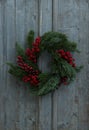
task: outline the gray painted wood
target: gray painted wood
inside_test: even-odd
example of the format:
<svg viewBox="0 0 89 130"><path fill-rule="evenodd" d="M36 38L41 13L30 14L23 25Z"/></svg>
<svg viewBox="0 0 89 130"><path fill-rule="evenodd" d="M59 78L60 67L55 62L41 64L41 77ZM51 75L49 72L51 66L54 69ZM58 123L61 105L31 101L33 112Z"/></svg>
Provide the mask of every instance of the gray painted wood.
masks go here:
<svg viewBox="0 0 89 130"><path fill-rule="evenodd" d="M45 96L39 98L39 130L52 130L51 126L52 114L51 116L52 112L51 106L52 106L51 94L49 94ZM52 0L39 0L39 7L40 11L39 9L40 14L38 15L40 15L39 20L39 33L41 36L44 32L49 31L53 30L52 29ZM43 55L40 60L41 60L39 67L40 65L40 69L41 67L43 71L47 71L48 69L46 65L45 60L42 59L45 59L47 56L43 54ZM49 59L50 58L46 59L46 62L50 61L49 60Z"/></svg>
<svg viewBox="0 0 89 130"><path fill-rule="evenodd" d="M5 80L3 79L6 79L6 71L5 73L6 69L6 66L3 65L6 58L4 51L4 46L5 48L4 43L4 34L3 36L4 32L3 30L4 28L4 23L3 25L4 20L3 17L3 13L4 9L3 2L0 2L0 129L5 129L5 125L4 125L6 120L5 119Z"/></svg>
<svg viewBox="0 0 89 130"><path fill-rule="evenodd" d="M27 88L26 95L25 94L26 98L26 105L24 106L27 106L25 112L26 110L26 126L27 130L32 129L37 130L38 128L38 121L39 123L38 116L39 111L38 109L39 97L33 96L32 97L30 93ZM26 30L25 28L26 32L25 33L27 34L30 28L30 31L32 28L35 32L35 36L39 35L38 34L38 0L29 0L31 1L26 0L26 4L25 11L26 9L25 19L26 20L25 23Z"/></svg>
<svg viewBox="0 0 89 130"><path fill-rule="evenodd" d="M25 15L26 11L25 13L26 7L25 9L26 5L25 0L19 0L21 1L16 0L16 41L17 41L23 46L25 46L24 41L25 43L25 34L26 36L25 32L26 28L25 25L25 21L26 15L25 17L26 13ZM27 125L26 122L27 115L26 114L27 105L26 104L28 100L26 102L26 88L23 88L25 87L21 84L18 84L19 91L18 106L19 104L18 113L18 129L23 130L27 128L26 125ZM29 120L28 119L30 126L31 124L31 130L32 128L31 121Z"/></svg>
<svg viewBox="0 0 89 130"><path fill-rule="evenodd" d="M89 130L89 79L89 38L89 1L87 0L46 0L0 0L0 130ZM79 55L77 54L73 56L77 58L77 64L83 64L84 68L81 73L77 75L75 82L68 86L62 86L56 91L45 96L41 97L32 96L27 88L26 88L10 75L7 72L8 67L5 64L7 60L14 62L16 61L15 58L16 57L15 50L15 41L18 41L21 45L25 47L25 38L27 34L30 29L32 29L36 32L35 36L40 35L47 31L51 31L52 30L62 32L67 34L70 39L78 43L78 48L83 52ZM39 61L39 67L44 71L48 71L49 69L46 64L49 60L48 54L43 54Z"/></svg>
<svg viewBox="0 0 89 130"><path fill-rule="evenodd" d="M36 31L36 35L37 35L38 29L38 12L37 14L38 10L38 4L36 0L35 1L31 0L30 1L26 0L27 1L23 0L19 0L21 1L16 0L16 40L20 42L21 44L21 45L25 46L25 38L27 33L30 29L34 29L32 30ZM31 96L30 91L29 93L28 88L26 91L23 85L20 90L19 103L19 129L23 130L27 129L27 130L31 129L33 130L37 129L38 125L38 104L37 106L38 101L36 97L35 96Z"/></svg>
<svg viewBox="0 0 89 130"><path fill-rule="evenodd" d="M53 100L54 98L54 103L56 99L56 103L55 103L57 107L55 109L55 106L53 107L55 112L54 115L54 119L55 121L55 117L57 121L55 122L54 123L54 130L56 126L56 129L63 130L61 129L68 130L66 129L70 130L73 129L73 130L77 129L77 121L78 121L75 115L76 115L76 109L77 105L75 108L74 98L75 94L75 83L73 83L73 84L67 87L68 86L63 87L65 86L60 87L58 91L56 91L56 97L54 94ZM67 34L71 39L72 41L74 36L73 32L74 33L76 33L76 29L75 28L71 28L71 25L69 25L74 23L73 21L71 24L71 19L72 20L74 16L73 14L74 9L71 8L73 8L73 4L72 2L74 1L64 1L60 0L56 1L56 0L54 2L54 12L53 16L54 14L53 25L54 27L52 28L56 31L59 31ZM70 21L68 21L69 19Z"/></svg>
<svg viewBox="0 0 89 130"><path fill-rule="evenodd" d="M78 125L79 129L84 130L82 129L86 129L88 130L89 128L89 76L88 78L89 70L89 12L88 14L89 10L89 1L85 1L81 0L83 1L79 2L79 6L80 4L79 9L79 48L81 48L82 54L81 52L80 63L84 64L85 67L84 68L81 74L81 78L78 83L79 88L78 86L79 103L79 123Z"/></svg>
<svg viewBox="0 0 89 130"><path fill-rule="evenodd" d="M58 123L54 122L54 129L63 130L84 130L84 129L88 130L89 128L88 124L89 122L89 116L87 115L89 107L88 109L87 104L89 104L88 98L89 99L88 95L89 91L88 87L88 83L85 83L86 80L87 82L86 72L88 69L88 62L86 57L88 57L86 53L85 55L86 50L88 50L87 47L89 43L88 33L89 27L89 13L88 15L89 9L89 5L88 1L79 1L71 0L73 1L67 0L68 1L60 0L54 0L54 8L53 17L54 15L53 22L53 29L67 34L70 39L75 41L78 42L78 46L82 52L82 53L78 58L78 55L74 56L77 58L77 63L87 65L86 69L83 70L81 75L78 75L76 80L74 83L67 87L67 86L59 88L59 89L57 92L56 96L53 97L55 103L55 98L57 99L55 104L58 104L56 108L54 107L53 107L56 112L52 114L54 114L54 121L56 117L57 122ZM84 42L86 38L88 42L84 43ZM82 95L81 93L82 90ZM85 33L84 31L85 29ZM85 89L85 93L84 91Z"/></svg>
<svg viewBox="0 0 89 130"><path fill-rule="evenodd" d="M4 45L5 43L6 53L6 60L9 61L15 62L15 40L16 42L15 35L15 2L14 0L10 0L8 1L4 1L4 7L5 5L4 10L5 8L4 13L5 13L4 18L5 19L4 23L5 29L4 27L5 32L5 36L4 37L5 41ZM17 125L17 119L18 113L17 108L18 110L18 94L16 83L13 77L7 73L6 74L6 90L5 88L6 95L5 110L6 116L5 129L7 130L11 129L15 130L17 128L16 123ZM8 68L9 67L5 68L8 69Z"/></svg>

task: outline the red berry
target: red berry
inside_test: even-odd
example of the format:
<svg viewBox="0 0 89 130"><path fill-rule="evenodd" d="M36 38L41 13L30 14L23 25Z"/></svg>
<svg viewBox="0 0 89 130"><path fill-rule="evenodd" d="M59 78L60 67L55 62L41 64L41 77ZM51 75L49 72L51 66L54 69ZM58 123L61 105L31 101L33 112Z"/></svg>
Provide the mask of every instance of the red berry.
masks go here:
<svg viewBox="0 0 89 130"><path fill-rule="evenodd" d="M65 59L65 55L61 55L61 57Z"/></svg>
<svg viewBox="0 0 89 130"><path fill-rule="evenodd" d="M32 52L30 48L27 48L26 51L26 55L30 56Z"/></svg>
<svg viewBox="0 0 89 130"><path fill-rule="evenodd" d="M64 57L67 61L68 57L67 56Z"/></svg>
<svg viewBox="0 0 89 130"><path fill-rule="evenodd" d="M36 52L35 51L34 47L33 49L32 47L32 53Z"/></svg>
<svg viewBox="0 0 89 130"><path fill-rule="evenodd" d="M70 62L68 63L71 65L74 63Z"/></svg>
<svg viewBox="0 0 89 130"><path fill-rule="evenodd" d="M18 64L19 66L23 66L23 64L21 63Z"/></svg>
<svg viewBox="0 0 89 130"><path fill-rule="evenodd" d="M70 52L68 51L64 53L68 56L70 56Z"/></svg>
<svg viewBox="0 0 89 130"><path fill-rule="evenodd" d="M37 37L35 41L36 43L40 43L41 42L41 38L39 37Z"/></svg>
<svg viewBox="0 0 89 130"><path fill-rule="evenodd" d="M37 76L39 73L39 71L37 69L36 72Z"/></svg>
<svg viewBox="0 0 89 130"><path fill-rule="evenodd" d="M76 64L74 62L72 66L75 67L76 67Z"/></svg>
<svg viewBox="0 0 89 130"><path fill-rule="evenodd" d="M33 61L35 64L37 62L35 58Z"/></svg>
<svg viewBox="0 0 89 130"><path fill-rule="evenodd" d="M25 76L21 79L25 82L28 82L28 78L29 77Z"/></svg>
<svg viewBox="0 0 89 130"><path fill-rule="evenodd" d="M34 68L31 67L28 69L32 70Z"/></svg>
<svg viewBox="0 0 89 130"><path fill-rule="evenodd" d="M64 53L64 50L60 49L62 50L59 50L59 53Z"/></svg>
<svg viewBox="0 0 89 130"><path fill-rule="evenodd" d="M16 57L20 60L22 60L22 56L18 56Z"/></svg>
<svg viewBox="0 0 89 130"><path fill-rule="evenodd" d="M71 57L68 59L71 61L73 61L73 58Z"/></svg>
<svg viewBox="0 0 89 130"><path fill-rule="evenodd" d="M65 52L64 52L60 54L62 55L60 56L65 56Z"/></svg>
<svg viewBox="0 0 89 130"><path fill-rule="evenodd" d="M72 54L71 53L67 56L72 57Z"/></svg>

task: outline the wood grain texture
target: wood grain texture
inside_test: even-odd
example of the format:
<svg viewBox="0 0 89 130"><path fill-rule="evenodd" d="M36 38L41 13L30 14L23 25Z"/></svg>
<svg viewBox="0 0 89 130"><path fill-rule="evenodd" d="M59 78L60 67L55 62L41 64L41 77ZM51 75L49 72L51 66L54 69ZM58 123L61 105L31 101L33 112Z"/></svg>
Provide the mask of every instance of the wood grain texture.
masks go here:
<svg viewBox="0 0 89 130"><path fill-rule="evenodd" d="M74 101L75 91L75 83L72 84L67 87L68 86L61 86L57 92L56 90L56 97L54 94L53 98L53 102L54 106L53 104L54 112L56 113L53 113L53 121L54 119L53 126L54 126L53 129L56 130L54 129L65 130L76 130L77 128L77 123L78 121L76 113L78 111L76 110L77 104L76 107ZM70 37L71 40L73 40L73 38L76 33L76 29L73 27L76 26L76 23L74 23L75 21L72 22L73 16L74 18L74 12L72 12L76 10L72 9L73 7L76 8L73 5L73 0L72 1L68 0L70 1L58 0L59 1L54 0L54 6L53 10L54 8L53 15L53 29L56 31L62 32L66 34ZM55 109L55 104L56 104L56 108ZM56 117L56 121L55 123L55 119ZM73 24L75 25L70 25ZM75 40L77 40L76 38ZM56 103L55 102L56 100Z"/></svg>
<svg viewBox="0 0 89 130"><path fill-rule="evenodd" d="M89 130L89 79L89 21L89 0L0 0L0 130ZM31 29L35 30L36 35L34 36L41 35L47 31L57 31L65 33L72 41L76 41L78 44L78 48L83 52L79 55L77 54L73 56L77 59L77 64L83 64L84 68L81 73L77 75L75 82L68 86L62 86L54 92L41 97L32 96L27 88L26 88L15 79L11 75L7 73L8 68L5 63L8 61L16 62L15 43L17 40L25 48L25 43L27 33ZM46 52L40 57L39 63L39 67L44 71L49 71L47 64L50 60L50 58Z"/></svg>
<svg viewBox="0 0 89 130"><path fill-rule="evenodd" d="M10 61L15 62L15 39L16 41L15 36L15 2L14 0L10 0L8 1L4 1L4 20L5 18L4 23L5 28L3 29L5 30L4 37L5 41L6 55L6 61L4 62ZM12 76L7 73L6 76L7 76L6 79L6 90L5 88L6 96L6 102L5 107L6 117L5 128L6 130L13 129L13 130L17 129L16 122L17 124L17 119L16 121L17 117L18 113L17 114L18 104L18 99L17 94L18 96L18 91L16 87L17 87L16 82ZM9 67L5 68L8 69L8 68Z"/></svg>
<svg viewBox="0 0 89 130"><path fill-rule="evenodd" d="M16 17L16 22L15 20L16 26L15 24L16 28L16 41L23 46L26 46L24 45L25 41L25 34L26 36L25 31L25 0L19 0L21 1L16 0L15 3L16 1L15 5L16 11L15 13ZM26 108L26 104L25 106L26 98L26 89L21 84L17 83L18 89L18 99L17 103L18 102L17 117L17 121L16 126L18 130L20 130L18 129L22 130L26 129L26 110L25 112Z"/></svg>
<svg viewBox="0 0 89 130"><path fill-rule="evenodd" d="M80 47L82 52L81 54L80 61L78 61L78 62L83 64L84 66L84 68L81 74L81 78L78 83L78 87L79 103L79 119L78 128L82 130L84 129L88 130L89 128L89 79L88 81L89 77L88 78L89 70L89 12L88 14L89 10L89 1L86 0L86 1L81 0L83 1L79 2L79 49Z"/></svg>
<svg viewBox="0 0 89 130"><path fill-rule="evenodd" d="M26 95L25 94L26 98L26 102L25 100L26 104L25 102L26 110L25 109L26 117L26 124L27 124L26 126L27 130L31 129L34 130L38 130L38 120L39 122L38 118L39 110L39 104L38 106L39 102L39 98L35 96L32 96L27 88ZM26 0L26 4L25 11L26 11L25 18L25 29L26 27L25 31L26 35L31 29L34 30L35 34L36 37L38 34L38 0L29 0L31 1Z"/></svg>
<svg viewBox="0 0 89 130"><path fill-rule="evenodd" d="M51 113L52 115L52 110L51 106L52 106L51 94L49 94L45 96L39 98L39 130L52 130L51 125L52 116ZM52 0L39 0L39 14L40 12L39 16L40 14L39 21L39 33L41 36L44 32L48 31L51 31L52 29ZM44 53L40 59L40 61L41 61L39 65L40 67L40 69L41 67L43 71L47 71L48 69L48 68L46 64L47 62L48 64L49 58L46 57L48 56L45 52L45 55ZM46 62L45 60L46 58Z"/></svg>
<svg viewBox="0 0 89 130"><path fill-rule="evenodd" d="M4 129L3 130L5 129L5 125L4 125L6 121L5 105L6 100L5 96L6 98L5 94L6 95L5 91L6 87L6 82L5 84L6 78L6 66L4 66L4 62L6 61L6 57L5 54L7 53L3 51L5 50L3 49L5 49L6 52L5 45L4 38L4 23L3 25L4 21L4 4L1 0L0 5L0 129Z"/></svg>
<svg viewBox="0 0 89 130"><path fill-rule="evenodd" d="M25 46L25 40L26 40L25 38L29 30L30 31L32 29L36 32L36 36L38 32L38 12L37 14L38 10L38 2L36 0L32 1L34 0L27 1L29 0L19 0L21 1L16 0L16 40L19 41L22 46ZM24 88L23 84L22 87L20 89L19 100L18 98L19 102L19 129L23 130L27 129L26 130L32 129L30 130L37 130L38 124L38 100L35 96L31 96L31 95L28 89Z"/></svg>
<svg viewBox="0 0 89 130"><path fill-rule="evenodd" d="M78 64L84 64L85 67L87 65L86 69L83 70L81 75L78 75L76 80L74 83L67 87L67 86L59 88L59 90L55 93L57 93L56 96L54 94L53 100L55 103L55 98L57 99L55 104L58 104L56 108L55 107L53 104L55 113L53 113L53 117L54 123L53 121L54 128L53 126L54 129L63 130L84 130L84 129L88 130L89 128L88 124L89 122L89 116L87 110L88 112L89 107L87 107L88 102L89 104L89 99L88 95L89 91L88 87L88 83L86 83L87 79L86 73L88 69L88 59L87 61L88 55L84 53L86 53L86 49L88 52L89 36L88 38L89 32L88 33L89 27L89 13L88 15L89 9L89 3L88 1L68 0L67 1L63 0L54 0L54 5L53 10L54 8L53 15L53 29L60 32L67 34L70 39L77 42L78 44L79 49L82 51L81 55L75 55ZM55 125L55 117L57 121L56 122L57 125ZM87 40L87 41L85 40L86 38ZM86 41L86 43L83 42ZM82 95L81 93L82 90ZM84 91L85 89L85 93Z"/></svg>

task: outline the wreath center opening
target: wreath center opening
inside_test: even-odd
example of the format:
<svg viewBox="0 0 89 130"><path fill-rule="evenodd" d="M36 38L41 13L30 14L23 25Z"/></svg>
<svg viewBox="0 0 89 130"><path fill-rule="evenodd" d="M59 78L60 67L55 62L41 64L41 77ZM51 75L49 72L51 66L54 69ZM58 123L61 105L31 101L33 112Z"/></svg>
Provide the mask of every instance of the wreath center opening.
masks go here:
<svg viewBox="0 0 89 130"><path fill-rule="evenodd" d="M38 61L39 71L40 69L43 73L46 72L51 72L51 66L50 68L52 59L51 53L50 55L47 51L45 51L43 52L42 53L39 58Z"/></svg>

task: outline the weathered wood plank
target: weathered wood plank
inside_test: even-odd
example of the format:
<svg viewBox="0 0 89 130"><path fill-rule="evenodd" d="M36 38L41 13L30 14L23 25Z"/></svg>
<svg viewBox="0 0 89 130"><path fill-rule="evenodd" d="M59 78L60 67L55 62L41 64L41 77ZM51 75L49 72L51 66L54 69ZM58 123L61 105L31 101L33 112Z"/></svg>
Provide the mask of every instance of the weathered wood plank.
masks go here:
<svg viewBox="0 0 89 130"><path fill-rule="evenodd" d="M38 102L39 100L37 96L31 96L31 95L28 89L27 88L26 95L26 100L25 98L26 102L25 100L26 112L25 110L26 114L26 129L29 130L29 129L34 130L38 130L38 120L39 122L38 117L39 112L38 108L39 108ZM28 0L26 1L26 5L25 10L26 10L25 17L25 25L26 29L25 30L25 34L27 34L31 29L34 30L35 34L36 37L38 34L38 0L32 0L28 1Z"/></svg>
<svg viewBox="0 0 89 130"><path fill-rule="evenodd" d="M4 21L5 19L4 24L4 34L5 44L4 42L5 46L6 50L5 49L6 55L6 61L4 62L9 61L14 62L15 56L15 0L11 0L7 1L4 1L4 7L5 5L4 10L5 13L4 18L5 16ZM5 129L7 130L11 129L15 130L16 128L16 124L17 108L18 107L17 102L18 98L17 97L17 92L18 92L16 88L16 84L14 79L11 75L10 76L7 72L5 81L6 83L6 100L5 109L6 117L6 121L4 125L5 125Z"/></svg>
<svg viewBox="0 0 89 130"><path fill-rule="evenodd" d="M41 36L44 32L48 31L51 31L52 29L52 0L48 0L42 1L44 0L39 0L39 11L40 15L39 22L39 28L40 34Z"/></svg>
<svg viewBox="0 0 89 130"><path fill-rule="evenodd" d="M37 31L37 21L38 23L37 18L38 20L37 16L34 16L38 13L36 11L38 10L37 6L37 4L38 6L37 1L20 0L16 0L16 35L17 33L16 37L17 41L19 41L24 47L25 43L25 37L27 33L30 29L34 29L34 31ZM37 110L36 103L37 105L36 101L37 101L35 97L34 96L30 96L30 93L27 89L27 91L23 89L21 91L20 89L19 109L18 107L19 111L19 129L23 130L27 129L28 130L30 129L31 130L35 129L36 125L36 114ZM23 85L22 87L24 87Z"/></svg>
<svg viewBox="0 0 89 130"><path fill-rule="evenodd" d="M8 60L12 60L15 57L11 57L13 58L11 59L10 54L10 52L14 50L13 46L13 42L15 38L14 37L14 1L8 1L10 2L5 1L1 1L2 3L2 5L0 9L2 9L2 11L0 11L1 14L2 12L2 25L1 29L3 28L1 35L2 33L1 37L3 34L3 41L0 41L2 46L1 47L1 51L3 55L2 54L3 59L3 63L6 64L7 59ZM2 114L0 115L4 115L4 119L3 117L1 120L3 123L4 121L3 128L0 127L2 129L10 129L12 128L14 130L15 126L15 121L14 123L15 116L14 111L15 113L15 107L12 106L15 105L15 90L12 91L12 88L14 81L10 80L10 76L7 73L7 69L6 65L5 65L0 69L2 69L2 73L1 71L2 77L2 82L0 82L2 85L2 90L4 90L2 93L0 90L0 94L3 95L2 105L1 104L3 112L1 111ZM10 45L11 47L11 48L9 47ZM11 31L10 29L11 27Z"/></svg>
<svg viewBox="0 0 89 130"><path fill-rule="evenodd" d="M6 117L5 108L5 98L6 100L5 96L6 82L5 84L6 78L6 65L5 67L4 63L6 60L6 55L4 54L6 54L5 50L6 52L4 40L4 34L3 36L4 32L4 23L3 25L4 21L4 4L1 0L0 2L0 129L4 130L5 128Z"/></svg>
<svg viewBox="0 0 89 130"><path fill-rule="evenodd" d="M36 0L35 1L31 0L30 1L26 0L27 1L23 0L19 0L21 1L16 0L16 40L20 42L21 45L25 46L25 36L26 36L28 31L31 29L33 29L37 34L38 29L37 24L38 26L38 13L37 15L38 8L38 4ZM23 85L22 86L20 91L19 104L19 109L18 107L19 115L19 129L23 130L27 129L28 130L30 129L33 130L37 129L38 121L38 107L37 103L38 101L36 97L35 96L31 96L30 91L29 93L28 88L26 91Z"/></svg>
<svg viewBox="0 0 89 130"><path fill-rule="evenodd" d="M59 130L57 129L58 125L58 116L60 116L58 109L58 101L57 103L58 99L58 89L56 90L55 91L52 96L52 107L53 111L52 116L52 130ZM58 31L58 23L59 23L58 19L58 15L59 11L58 12L59 7L58 2L59 4L59 0L53 0L53 12L52 10L53 14L53 22L52 20L53 24L53 31ZM58 112L58 113L57 114L57 112Z"/></svg>
<svg viewBox="0 0 89 130"><path fill-rule="evenodd" d="M54 94L53 99L53 106L54 110L53 119L53 128L55 129L64 130L66 129L71 130L76 130L78 126L78 104L75 103L74 100L77 94L76 84L74 81L74 83L68 86L61 86L57 92L56 90L56 97ZM78 8L75 2L76 1L71 0L73 1L67 0L68 1L60 0L54 0L53 17L53 29L57 31L59 31L67 34L71 40L79 41L78 40L78 35L77 37L78 32L77 28L78 18L78 12L77 14ZM58 104L56 108L55 109L55 104L57 104ZM56 121L55 123L55 119L56 117ZM75 20L72 19L76 18L75 19ZM55 102L56 99L56 103Z"/></svg>
<svg viewBox="0 0 89 130"><path fill-rule="evenodd" d="M51 126L52 114L51 116L52 112L52 107L51 109L52 103L51 98L51 94L48 94L48 95L41 97L39 97L39 130L52 130ZM52 0L39 0L39 10L40 8L39 13L40 13L39 16L40 16L39 21L39 33L41 36L44 32L49 31L53 30L52 29ZM40 67L41 67L43 71L45 71L49 68L46 67L45 59L46 55L43 55L43 57L41 57ZM44 58L44 62L43 60Z"/></svg>
<svg viewBox="0 0 89 130"><path fill-rule="evenodd" d="M89 1L85 0L85 1L82 0L78 2L79 6L79 26L78 24L79 30L79 48L81 48L81 57L79 57L80 61L79 59L78 63L82 63L84 66L84 68L81 74L80 78L78 82L78 87L79 103L79 116L78 129L80 130L84 130L84 129L88 130L89 128L89 75L88 77L89 73Z"/></svg>
<svg viewBox="0 0 89 130"><path fill-rule="evenodd" d="M88 39L89 21L88 23L89 16L88 11L89 13L89 3L86 1L79 1L71 0L73 1L67 0L68 1L60 0L54 0L54 5L53 18L53 29L57 31L60 31L67 34L71 40L77 41L78 42L78 46L82 52L81 57L76 55L77 61L78 64L83 63L83 64L87 64L87 66L84 73L84 70L81 75L77 76L78 79L73 84L68 87L60 87L56 95L58 96L54 97L56 96L53 97L54 103L55 104L58 104L56 108L55 109L55 105L53 105L54 111L56 111L57 112L53 113L53 123L54 129L63 130L73 130L77 129L79 130L84 129L88 130L89 116L87 116L88 112L87 112L89 108L86 106L89 104L88 97L89 91L87 83L84 82L87 81L86 72L88 69L88 59L83 57L88 57L85 53L88 47L89 37ZM86 44L83 44L83 43L85 39L87 39ZM57 125L55 125L55 117L58 122L57 121ZM85 28L85 32L83 31L85 27L87 30ZM85 95L83 95L83 92L85 93ZM55 98L57 99L55 103ZM84 90L84 89L87 91L84 92ZM83 58L84 60L84 61L82 60ZM81 94L80 92L81 89ZM84 101L87 100L86 102ZM85 26L86 24L86 28Z"/></svg>
<svg viewBox="0 0 89 130"><path fill-rule="evenodd" d="M17 41L23 46L25 46L25 36L26 36L25 32L26 28L25 25L25 21L26 15L25 17L26 13L26 1L24 0L19 0L21 1L16 0L16 41ZM27 108L26 103L27 103L26 98L26 90L22 84L21 84L19 85L18 86L20 90L19 89L20 93L19 91L19 97L18 101L19 100L18 102L19 106L18 110L19 116L18 114L19 118L18 116L19 120L18 118L19 123L18 126L20 130L25 130L26 128L27 123L26 125L27 122L26 121L27 116L26 113L27 109L26 106ZM29 121L29 122L31 126L31 130L32 128L31 121Z"/></svg>
<svg viewBox="0 0 89 130"><path fill-rule="evenodd" d="M27 0L26 1L26 17L25 15L26 19L25 18L26 22L25 20L26 32L27 35L27 31L28 33L31 29L35 31L36 35L38 35L38 27L39 21L38 17L39 19L38 12L39 14L38 6L39 2L38 1L40 0L33 0L35 1L31 0L29 1Z"/></svg>

